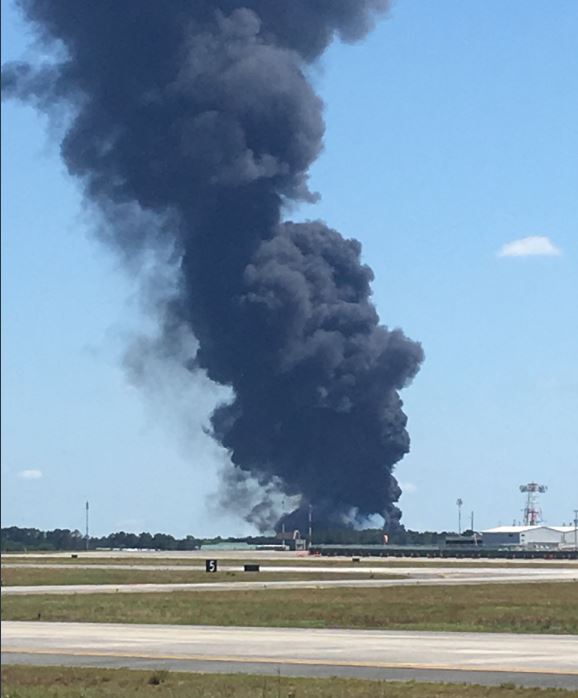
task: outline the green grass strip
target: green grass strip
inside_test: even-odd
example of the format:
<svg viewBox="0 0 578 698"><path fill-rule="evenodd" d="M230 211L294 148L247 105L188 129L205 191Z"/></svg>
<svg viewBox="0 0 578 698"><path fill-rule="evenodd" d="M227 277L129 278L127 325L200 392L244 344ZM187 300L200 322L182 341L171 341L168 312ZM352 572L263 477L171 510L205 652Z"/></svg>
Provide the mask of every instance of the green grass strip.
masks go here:
<svg viewBox="0 0 578 698"><path fill-rule="evenodd" d="M578 634L578 582L555 583L495 584L451 586L417 586L374 588L345 588L278 590L249 590L161 593L68 595L4 596L2 606L2 620L23 620L226 625L276 627L395 629L414 630Z"/></svg>

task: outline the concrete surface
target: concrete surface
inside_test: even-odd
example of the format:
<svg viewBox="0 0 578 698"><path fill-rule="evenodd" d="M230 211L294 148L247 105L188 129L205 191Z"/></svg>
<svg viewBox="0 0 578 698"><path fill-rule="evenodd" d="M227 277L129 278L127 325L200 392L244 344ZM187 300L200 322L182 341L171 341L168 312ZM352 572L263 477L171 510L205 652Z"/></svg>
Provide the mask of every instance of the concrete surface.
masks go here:
<svg viewBox="0 0 578 698"><path fill-rule="evenodd" d="M521 685L554 686L578 689L578 636L542 635L303 629L65 623L4 622L2 634L3 663L66 664L87 666L160 667L176 670L275 673L279 671L286 675L331 675L466 682L495 684L511 681Z"/></svg>
<svg viewBox="0 0 578 698"><path fill-rule="evenodd" d="M383 587L410 585L440 585L539 582L565 582L578 580L578 570L565 568L535 568L531 569L489 568L402 568L393 568L381 567L375 571L384 574L390 573L402 577L395 579L365 579L274 581L258 581L259 573L247 573L250 581L180 583L90 584L74 584L23 586L2 586L1 595L62 594L129 593L154 593L184 591L208 591L270 589L323 588L346 587L354 588ZM303 572L303 568L294 568L288 567L275 570L280 573L292 571ZM309 571L318 573L324 570L317 569ZM352 568L358 574L362 571L358 568Z"/></svg>
<svg viewBox="0 0 578 698"><path fill-rule="evenodd" d="M521 578L541 577L561 580L578 579L578 564L574 567L536 567L532 568L498 567L479 565L472 567L465 567L458 564L444 566L408 565L389 565L385 563L373 565L345 564L338 566L329 566L321 564L279 565L269 565L265 563L259 563L262 572L276 573L319 574L379 574L429 577L460 576L466 577L484 575L495 576L504 574ZM67 564L55 562L46 563L6 562L1 565L2 569L47 569L70 570L74 569L91 570L133 570L152 571L205 572L205 565L198 565L157 563L147 564L130 563L114 564L101 563L85 564L81 563ZM221 572L242 572L245 567L241 564L227 564L219 561L217 569Z"/></svg>

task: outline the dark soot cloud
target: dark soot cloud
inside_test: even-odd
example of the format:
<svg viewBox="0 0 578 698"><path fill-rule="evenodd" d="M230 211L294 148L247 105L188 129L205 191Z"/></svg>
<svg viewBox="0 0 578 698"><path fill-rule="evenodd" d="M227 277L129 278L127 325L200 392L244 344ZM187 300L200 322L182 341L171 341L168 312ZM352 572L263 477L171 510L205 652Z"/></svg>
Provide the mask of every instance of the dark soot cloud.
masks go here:
<svg viewBox="0 0 578 698"><path fill-rule="evenodd" d="M308 67L336 36L350 42L364 36L385 6L385 0L121 0L20 0L22 11L46 45L54 44L57 61L39 65L12 63L3 68L3 94L25 100L48 112L65 107L72 115L60 148L69 171L82 181L86 196L105 216L109 237L126 258L138 260L168 238L180 257L178 291L165 308L167 343L173 340L175 326L189 326L200 344L194 364L216 382L233 387L234 400L217 408L211 418L214 437L227 449L236 468L255 477L267 493L273 482L283 495L300 495L302 504L284 522L303 526L303 514L312 503L317 524L342 525L381 513L391 528L399 519L399 488L391 470L410 448L399 392L415 375L423 358L420 345L381 325L370 298L372 271L360 261L360 244L317 222L296 224L281 221L286 202L314 199L307 186L308 169L320 152L324 130L321 102L307 79ZM242 479L228 476L229 489Z"/></svg>

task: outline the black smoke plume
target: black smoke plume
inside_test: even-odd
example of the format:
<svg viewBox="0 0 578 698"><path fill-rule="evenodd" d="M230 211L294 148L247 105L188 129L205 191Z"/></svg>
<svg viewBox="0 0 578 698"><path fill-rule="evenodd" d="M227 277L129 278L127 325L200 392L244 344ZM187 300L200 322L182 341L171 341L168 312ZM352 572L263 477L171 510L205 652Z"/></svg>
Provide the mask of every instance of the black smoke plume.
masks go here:
<svg viewBox="0 0 578 698"><path fill-rule="evenodd" d="M307 187L308 169L321 151L324 131L321 102L307 78L310 66L336 36L348 42L362 37L387 5L384 0L20 0L19 6L45 47L52 48L53 62L8 64L3 70L3 95L29 101L45 112L69 115L60 150L70 173L81 181L86 198L104 215L108 236L127 258L137 262L169 242L179 259L176 295L164 306L168 352L177 327L188 327L199 342L192 369L203 369L214 382L232 387L234 398L216 409L211 418L213 435L227 450L239 476L248 472L268 493L273 485L284 496L299 496L301 504L284 522L302 527L310 503L317 524L342 525L380 513L391 528L399 519L399 487L391 469L410 449L399 392L415 375L422 359L422 347L381 324L371 299L372 270L360 262L360 245L318 221L296 224L282 220L289 203L315 199Z"/></svg>

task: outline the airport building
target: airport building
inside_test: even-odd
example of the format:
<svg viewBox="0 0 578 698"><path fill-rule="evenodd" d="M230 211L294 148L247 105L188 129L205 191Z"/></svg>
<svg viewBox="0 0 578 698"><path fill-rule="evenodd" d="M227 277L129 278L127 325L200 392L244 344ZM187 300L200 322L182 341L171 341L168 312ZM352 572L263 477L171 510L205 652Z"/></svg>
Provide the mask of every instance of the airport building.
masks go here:
<svg viewBox="0 0 578 698"><path fill-rule="evenodd" d="M510 546L541 548L562 548L575 546L576 530L574 526L521 525L515 526L500 526L482 531L483 546L493 547Z"/></svg>

